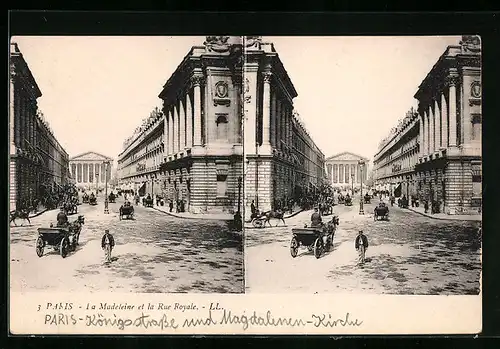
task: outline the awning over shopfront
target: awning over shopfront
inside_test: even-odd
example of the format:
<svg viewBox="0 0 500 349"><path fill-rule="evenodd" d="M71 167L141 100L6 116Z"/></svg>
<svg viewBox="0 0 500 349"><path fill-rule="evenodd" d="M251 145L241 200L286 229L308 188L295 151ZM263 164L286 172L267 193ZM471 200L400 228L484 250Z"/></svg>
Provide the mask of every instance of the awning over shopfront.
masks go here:
<svg viewBox="0 0 500 349"><path fill-rule="evenodd" d="M401 183L399 183L394 190L394 196L396 197L400 197L402 193Z"/></svg>

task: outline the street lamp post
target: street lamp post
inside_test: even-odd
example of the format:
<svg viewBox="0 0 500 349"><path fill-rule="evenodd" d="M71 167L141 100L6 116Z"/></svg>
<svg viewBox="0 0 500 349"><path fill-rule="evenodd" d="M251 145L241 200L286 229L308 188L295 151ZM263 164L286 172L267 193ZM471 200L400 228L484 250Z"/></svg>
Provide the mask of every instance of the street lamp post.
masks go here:
<svg viewBox="0 0 500 349"><path fill-rule="evenodd" d="M107 192L108 186L108 177L107 175L108 171L108 167L110 163L109 161L105 161L103 162L105 165L105 203L104 212L105 214L109 214L109 210L108 191Z"/></svg>
<svg viewBox="0 0 500 349"><path fill-rule="evenodd" d="M237 231L241 231L242 229L242 217L240 207L241 209L241 197L242 181L242 177L238 177L238 209L235 215L234 216L234 221L235 227Z"/></svg>
<svg viewBox="0 0 500 349"><path fill-rule="evenodd" d="M351 189L352 193L353 198L354 196L354 178L355 176L353 172L351 175L352 191Z"/></svg>
<svg viewBox="0 0 500 349"><path fill-rule="evenodd" d="M362 159L358 161L358 163L360 167L360 208L359 213L360 215L364 215L363 202L363 176L364 164L365 166L364 159L363 161Z"/></svg>

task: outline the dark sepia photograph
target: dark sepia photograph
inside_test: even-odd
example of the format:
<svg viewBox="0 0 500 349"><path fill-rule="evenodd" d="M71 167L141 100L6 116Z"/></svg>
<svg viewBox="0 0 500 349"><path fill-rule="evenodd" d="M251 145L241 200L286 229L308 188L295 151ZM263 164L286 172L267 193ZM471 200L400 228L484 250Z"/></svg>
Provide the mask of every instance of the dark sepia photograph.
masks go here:
<svg viewBox="0 0 500 349"><path fill-rule="evenodd" d="M244 293L243 216L243 137L241 96L243 55L241 39L221 40L217 37L63 36L16 36L10 41L9 180L10 243L9 256L11 293L39 292Z"/></svg>
<svg viewBox="0 0 500 349"><path fill-rule="evenodd" d="M252 37L245 46L244 89L245 137L244 178L246 287L247 294L270 293L322 294L335 293L381 295L477 295L481 293L482 183L481 39L475 35L452 36L344 37Z"/></svg>

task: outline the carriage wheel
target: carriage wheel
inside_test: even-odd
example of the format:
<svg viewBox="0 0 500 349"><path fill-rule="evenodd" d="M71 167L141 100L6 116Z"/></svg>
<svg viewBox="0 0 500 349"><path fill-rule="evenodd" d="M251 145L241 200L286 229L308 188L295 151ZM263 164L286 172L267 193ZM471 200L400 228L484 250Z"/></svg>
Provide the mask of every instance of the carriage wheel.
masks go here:
<svg viewBox="0 0 500 349"><path fill-rule="evenodd" d="M38 257L42 257L44 250L44 243L42 238L40 237L38 237L36 241L36 252L38 256Z"/></svg>
<svg viewBox="0 0 500 349"><path fill-rule="evenodd" d="M326 253L327 252L330 252L333 246L333 232L332 232L328 234L327 241L325 248Z"/></svg>
<svg viewBox="0 0 500 349"><path fill-rule="evenodd" d="M263 220L259 219L255 219L252 221L252 225L257 228L262 228L263 226Z"/></svg>
<svg viewBox="0 0 500 349"><path fill-rule="evenodd" d="M60 253L62 257L63 258L64 258L68 255L69 249L69 244L68 237L67 239L66 237L61 240L59 251L60 249Z"/></svg>
<svg viewBox="0 0 500 349"><path fill-rule="evenodd" d="M323 242L321 237L320 237L316 239L314 243L314 256L318 259L319 259L323 252Z"/></svg>
<svg viewBox="0 0 500 349"><path fill-rule="evenodd" d="M290 248L290 252L292 257L294 258L296 257L298 253L299 243L296 237L293 237L291 241Z"/></svg>

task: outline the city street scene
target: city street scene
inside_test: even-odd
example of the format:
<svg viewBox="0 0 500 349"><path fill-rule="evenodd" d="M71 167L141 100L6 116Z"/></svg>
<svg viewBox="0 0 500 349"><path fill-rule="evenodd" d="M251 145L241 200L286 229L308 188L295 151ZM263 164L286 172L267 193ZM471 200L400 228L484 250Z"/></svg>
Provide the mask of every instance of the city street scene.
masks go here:
<svg viewBox="0 0 500 349"><path fill-rule="evenodd" d="M10 180L9 185L10 219L10 286L12 292L51 291L68 292L244 293L243 219L243 148L241 96L242 76L242 42L237 38L231 44L240 50L224 51L213 37L14 37L10 46Z"/></svg>
<svg viewBox="0 0 500 349"><path fill-rule="evenodd" d="M347 293L415 295L476 295L480 293L481 273L482 200L481 145L481 45L479 36L428 37L263 37L246 51L245 70L245 216L244 221L245 233L246 293Z"/></svg>

